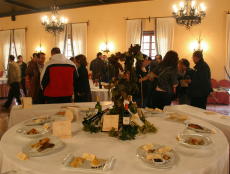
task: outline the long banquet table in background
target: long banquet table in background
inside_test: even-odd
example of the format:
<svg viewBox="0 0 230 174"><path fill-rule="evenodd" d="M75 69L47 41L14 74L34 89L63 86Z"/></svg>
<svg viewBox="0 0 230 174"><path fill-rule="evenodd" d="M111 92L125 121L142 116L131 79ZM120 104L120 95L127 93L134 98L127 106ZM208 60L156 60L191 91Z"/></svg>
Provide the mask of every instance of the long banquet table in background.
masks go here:
<svg viewBox="0 0 230 174"><path fill-rule="evenodd" d="M221 114L213 112L210 112L206 110L195 107L194 107L187 105L175 105L171 106L166 106L163 111L174 112L188 115L189 116L203 120L208 122L219 128L224 133L227 138L229 143L230 143L230 116L225 116Z"/></svg>
<svg viewBox="0 0 230 174"><path fill-rule="evenodd" d="M219 129L204 121L191 117L189 118L211 129L215 129L217 134L209 134L213 142L208 149L192 149L179 145L176 139L177 135L182 132L185 128L184 124L176 122L170 121L166 119L164 114L154 117L146 118L158 128L158 132L154 134L139 135L136 140L128 141L121 141L115 138L110 137L105 133L92 134L82 131L82 126L78 119L73 123L74 133L73 138L63 140L66 144L65 148L61 151L47 156L32 158L26 161L21 161L16 158L16 154L21 151L22 147L32 140L17 135L16 130L22 126L21 121L34 117L34 115L51 114L60 111L62 106L74 105L72 104L57 104L53 105L36 105L29 109L20 109L20 107L14 107L11 113L10 123L12 127L4 134L0 143L0 148L3 154L2 165L2 172L13 170L21 170L29 172L32 174L70 174L74 173L81 174L84 172L75 172L65 169L62 165L62 161L66 154L73 152L84 153L84 152L93 153L99 156L105 156L109 157L114 156L116 160L112 170L108 174L125 174L129 173L136 174L148 174L146 173L159 174L229 174L229 144L224 134ZM170 169L159 170L148 167L139 160L136 156L136 150L139 146L148 143L153 143L165 145L173 147L178 155L178 159L174 167ZM88 103L78 104L75 105L82 107L94 107L95 103ZM111 102L103 102L104 107L111 105Z"/></svg>

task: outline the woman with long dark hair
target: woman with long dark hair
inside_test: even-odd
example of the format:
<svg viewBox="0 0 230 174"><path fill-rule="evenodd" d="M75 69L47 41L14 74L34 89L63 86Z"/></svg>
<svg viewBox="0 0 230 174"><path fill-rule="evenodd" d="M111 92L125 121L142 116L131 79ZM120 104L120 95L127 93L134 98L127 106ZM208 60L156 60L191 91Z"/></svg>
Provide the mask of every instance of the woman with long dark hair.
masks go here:
<svg viewBox="0 0 230 174"><path fill-rule="evenodd" d="M154 72L158 77L157 78L157 82L156 87L153 94L153 108L157 108L162 109L167 105L170 105L173 97L174 92L175 94L175 89L178 83L177 78L177 68L178 60L179 60L177 52L173 51L168 51L165 56L163 60L159 65Z"/></svg>
<svg viewBox="0 0 230 174"><path fill-rule="evenodd" d="M75 97L74 101L77 102L91 102L91 93L89 81L88 75L88 71L86 67L87 65L87 61L85 56L83 55L79 55L75 57L76 64L78 68L78 74L79 76L77 86L75 93Z"/></svg>

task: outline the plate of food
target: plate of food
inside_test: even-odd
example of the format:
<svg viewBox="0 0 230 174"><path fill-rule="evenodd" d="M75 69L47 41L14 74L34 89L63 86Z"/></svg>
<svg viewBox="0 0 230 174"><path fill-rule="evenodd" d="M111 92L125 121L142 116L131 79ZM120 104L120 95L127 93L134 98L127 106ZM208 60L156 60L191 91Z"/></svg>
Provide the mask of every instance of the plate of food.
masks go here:
<svg viewBox="0 0 230 174"><path fill-rule="evenodd" d="M183 123L189 119L187 115L177 113L171 112L165 114L167 114L167 119L172 121L179 122Z"/></svg>
<svg viewBox="0 0 230 174"><path fill-rule="evenodd" d="M190 122L187 122L185 123L186 127L187 128L196 132L205 133L211 133L212 132L211 129L205 127L199 124Z"/></svg>
<svg viewBox="0 0 230 174"><path fill-rule="evenodd" d="M176 158L176 153L171 147L167 146L160 145L154 144L146 144L139 147L138 146L137 153L137 157L143 161L143 162L149 166L154 168L165 169L173 167L173 166L176 162L177 156Z"/></svg>
<svg viewBox="0 0 230 174"><path fill-rule="evenodd" d="M106 171L111 170L114 159L113 157L109 158L102 158L90 153L83 153L82 155L72 154L68 154L65 158L63 163L66 168L72 170L77 170L92 171L96 172L97 171L103 172Z"/></svg>
<svg viewBox="0 0 230 174"><path fill-rule="evenodd" d="M144 115L148 117L149 116L155 116L157 114L162 114L163 112L163 110L156 108L155 109L149 108L144 108L146 109L141 109Z"/></svg>
<svg viewBox="0 0 230 174"><path fill-rule="evenodd" d="M43 116L39 117L33 118L24 122L24 125L27 126L41 125L45 125L43 124L48 123L54 121L54 119L53 119L49 116Z"/></svg>
<svg viewBox="0 0 230 174"><path fill-rule="evenodd" d="M203 135L197 134L180 134L179 136L178 134L178 139L179 143L187 147L192 148L198 149L203 148L207 148L212 142L212 140L208 137Z"/></svg>
<svg viewBox="0 0 230 174"><path fill-rule="evenodd" d="M38 138L47 134L50 132L49 128L48 128L41 126L32 126L34 127L30 126L26 127L25 126L21 128L16 131L18 133L25 137L30 138Z"/></svg>
<svg viewBox="0 0 230 174"><path fill-rule="evenodd" d="M56 137L54 137L50 136L50 137L41 138L33 141L23 147L22 151L24 151L22 152L29 155L27 156L34 157L38 157L48 155L61 150L65 145L61 140Z"/></svg>

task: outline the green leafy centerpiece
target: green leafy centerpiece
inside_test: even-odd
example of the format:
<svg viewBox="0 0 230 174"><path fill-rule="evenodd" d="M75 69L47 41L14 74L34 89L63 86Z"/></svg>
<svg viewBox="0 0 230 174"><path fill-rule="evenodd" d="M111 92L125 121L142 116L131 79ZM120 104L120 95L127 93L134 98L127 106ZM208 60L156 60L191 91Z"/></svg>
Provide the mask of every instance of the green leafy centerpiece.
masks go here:
<svg viewBox="0 0 230 174"><path fill-rule="evenodd" d="M96 115L85 118L83 122L83 126L84 126L83 130L93 133L101 132L103 123L102 124L102 120L104 114L109 115L118 115L118 124L117 128L113 126L109 132L109 136L116 137L122 140L130 140L135 139L136 135L138 134L155 133L157 130L154 125L147 121L142 113L141 109L138 109L136 103L132 101L132 96L137 94L139 90L138 85L138 78L134 66L134 62L143 60L143 56L140 50L141 47L139 45L131 46L128 51L122 54L118 54L121 60L125 61L125 71L123 76L115 79L113 79L114 88L112 90L112 100L114 104L112 109L107 109L103 111L101 109L99 99L95 107L98 111Z"/></svg>

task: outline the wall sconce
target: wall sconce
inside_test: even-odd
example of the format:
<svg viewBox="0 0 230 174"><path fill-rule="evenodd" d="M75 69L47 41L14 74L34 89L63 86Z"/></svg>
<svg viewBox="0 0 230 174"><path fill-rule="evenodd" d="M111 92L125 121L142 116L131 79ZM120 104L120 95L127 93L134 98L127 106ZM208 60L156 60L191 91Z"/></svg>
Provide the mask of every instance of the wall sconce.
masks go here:
<svg viewBox="0 0 230 174"><path fill-rule="evenodd" d="M195 41L193 41L190 45L190 50L194 52L195 51L207 51L208 50L208 46L207 42L203 41L200 36L199 39Z"/></svg>
<svg viewBox="0 0 230 174"><path fill-rule="evenodd" d="M36 47L35 51L38 53L45 52L45 49L41 44L37 47Z"/></svg>
<svg viewBox="0 0 230 174"><path fill-rule="evenodd" d="M100 44L100 51L104 52L108 54L108 53L113 51L114 49L114 44L110 42L105 41L107 42Z"/></svg>

